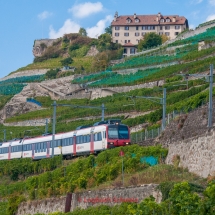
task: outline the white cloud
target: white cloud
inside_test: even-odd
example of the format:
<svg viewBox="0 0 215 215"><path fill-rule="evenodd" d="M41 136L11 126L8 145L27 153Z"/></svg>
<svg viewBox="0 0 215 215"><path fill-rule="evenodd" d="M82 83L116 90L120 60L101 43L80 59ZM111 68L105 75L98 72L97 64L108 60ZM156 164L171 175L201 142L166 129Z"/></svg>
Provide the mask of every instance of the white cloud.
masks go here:
<svg viewBox="0 0 215 215"><path fill-rule="evenodd" d="M99 35L103 33L107 25L108 24L112 21L113 17L111 15L107 15L105 19L101 20L98 22L97 22L96 26L89 28L86 29L88 36L94 38L98 37Z"/></svg>
<svg viewBox="0 0 215 215"><path fill-rule="evenodd" d="M73 7L69 9L69 13L70 11L75 17L80 18L84 18L92 14L94 14L102 11L103 10L103 6L101 2L92 3L90 2L84 2L86 3L74 5Z"/></svg>
<svg viewBox="0 0 215 215"><path fill-rule="evenodd" d="M80 27L80 25L74 22L69 19L67 19L64 23L64 25L57 31L56 32L52 26L50 26L49 33L49 38L51 39L55 39L61 37L65 34L72 33L77 33L79 31Z"/></svg>
<svg viewBox="0 0 215 215"><path fill-rule="evenodd" d="M37 17L41 20L47 19L48 17L52 16L52 13L47 11L45 11L39 14L38 15Z"/></svg>
<svg viewBox="0 0 215 215"><path fill-rule="evenodd" d="M209 0L209 4L213 6L215 6L215 0Z"/></svg>
<svg viewBox="0 0 215 215"><path fill-rule="evenodd" d="M214 20L215 18L215 14L211 14L213 15L209 15L206 19L206 21Z"/></svg>

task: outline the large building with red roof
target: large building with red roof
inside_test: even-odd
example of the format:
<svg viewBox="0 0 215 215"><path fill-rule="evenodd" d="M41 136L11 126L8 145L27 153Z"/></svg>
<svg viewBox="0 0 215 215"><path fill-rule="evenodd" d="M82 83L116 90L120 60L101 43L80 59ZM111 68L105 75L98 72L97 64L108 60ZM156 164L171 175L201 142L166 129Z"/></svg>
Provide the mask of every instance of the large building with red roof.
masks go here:
<svg viewBox="0 0 215 215"><path fill-rule="evenodd" d="M118 16L117 11L111 24L112 28L112 39L114 43L119 43L127 47L133 45L137 45L140 39L144 39L145 34L150 32L154 32L160 35L164 34L171 39L174 39L180 33L186 29L189 28L188 24L188 20L184 16L172 15L162 15L160 12L156 15L138 15L136 14L132 15L128 15ZM135 49L130 48L131 53L127 54L134 54Z"/></svg>

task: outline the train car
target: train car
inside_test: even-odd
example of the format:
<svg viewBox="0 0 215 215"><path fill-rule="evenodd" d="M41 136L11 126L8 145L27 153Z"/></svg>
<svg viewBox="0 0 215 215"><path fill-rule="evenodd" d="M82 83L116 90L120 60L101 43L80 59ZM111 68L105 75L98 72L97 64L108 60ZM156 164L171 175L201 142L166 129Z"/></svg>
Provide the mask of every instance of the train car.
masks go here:
<svg viewBox="0 0 215 215"><path fill-rule="evenodd" d="M128 126L121 124L119 120L109 120L96 123L92 126L80 126L74 131L54 135L54 145L52 149L52 135L43 136L32 138L26 138L15 140L0 144L0 160L12 159L19 158L31 158L34 160L39 160L39 159L52 157L52 151L54 151L54 156L62 154L65 158L71 158L72 156L76 156L84 154L92 154L97 153L104 150L115 147L129 145L130 143L130 132Z"/></svg>
<svg viewBox="0 0 215 215"><path fill-rule="evenodd" d="M14 139L8 142L0 143L0 160L4 160L8 159L8 160L17 158L21 158L22 156L22 145L20 143L20 139Z"/></svg>

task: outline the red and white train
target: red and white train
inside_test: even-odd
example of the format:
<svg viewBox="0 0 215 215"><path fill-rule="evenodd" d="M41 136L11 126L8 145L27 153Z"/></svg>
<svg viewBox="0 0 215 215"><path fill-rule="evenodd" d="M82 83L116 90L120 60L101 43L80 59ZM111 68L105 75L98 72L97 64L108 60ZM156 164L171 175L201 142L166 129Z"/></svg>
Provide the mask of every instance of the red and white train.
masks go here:
<svg viewBox="0 0 215 215"><path fill-rule="evenodd" d="M62 154L65 157L69 158L73 156L85 154L91 154L99 152L113 147L129 145L130 143L130 131L128 126L121 124L119 120L108 120L108 121L96 123L93 127L80 127L73 131L65 133L55 134L54 139L54 156ZM0 160L12 159L19 158L31 158L37 160L39 159L52 157L52 134L48 135L34 138L26 138L0 143Z"/></svg>

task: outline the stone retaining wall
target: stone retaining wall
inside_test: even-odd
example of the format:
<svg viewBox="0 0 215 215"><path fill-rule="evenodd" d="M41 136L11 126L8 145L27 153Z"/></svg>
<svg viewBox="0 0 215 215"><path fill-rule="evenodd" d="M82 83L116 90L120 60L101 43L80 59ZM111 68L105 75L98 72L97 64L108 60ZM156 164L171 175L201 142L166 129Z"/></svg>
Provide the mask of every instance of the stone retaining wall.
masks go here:
<svg viewBox="0 0 215 215"><path fill-rule="evenodd" d="M172 164L174 160L178 156L180 157L180 161L179 166L180 166L184 168L188 168L189 171L194 173L200 176L205 178L209 176L210 175L215 175L215 146L214 142L215 136L215 129L205 133L205 135L198 136L188 139L185 140L172 143L169 144L169 150L168 155L166 161L167 164Z"/></svg>
<svg viewBox="0 0 215 215"><path fill-rule="evenodd" d="M85 209L91 206L97 206L102 204L112 206L126 202L140 202L151 195L154 196L157 202L160 203L162 198L162 195L160 191L156 190L158 184L147 184L136 187L132 187L113 189L93 191L89 191L78 193L72 193L71 210L72 211L78 207ZM29 214L44 213L46 214L57 211L64 212L66 200L66 197L61 197L59 198L54 198L42 200L37 200L30 202L25 202L21 203L18 209L17 215L24 215Z"/></svg>

